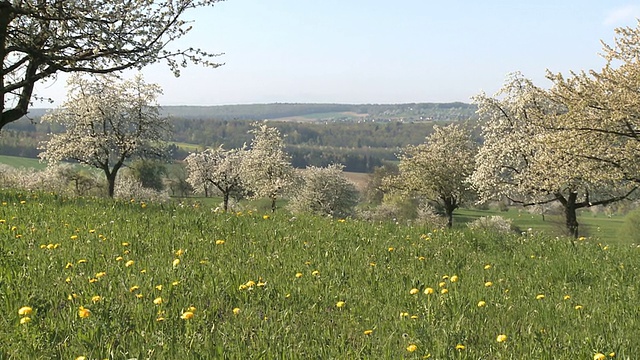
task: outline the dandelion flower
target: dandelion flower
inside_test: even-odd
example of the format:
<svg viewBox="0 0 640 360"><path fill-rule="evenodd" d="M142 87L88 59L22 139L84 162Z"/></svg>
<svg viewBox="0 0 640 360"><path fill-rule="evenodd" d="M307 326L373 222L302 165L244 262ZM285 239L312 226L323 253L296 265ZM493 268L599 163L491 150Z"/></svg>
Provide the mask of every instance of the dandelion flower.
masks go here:
<svg viewBox="0 0 640 360"><path fill-rule="evenodd" d="M296 279L297 278L301 278L303 275L303 274L299 272L295 274Z"/></svg>
<svg viewBox="0 0 640 360"><path fill-rule="evenodd" d="M175 269L180 263L180 259L177 258L173 260L172 265Z"/></svg>
<svg viewBox="0 0 640 360"><path fill-rule="evenodd" d="M419 318L418 315L412 315L410 318L413 320L417 320Z"/></svg>
<svg viewBox="0 0 640 360"><path fill-rule="evenodd" d="M77 235L73 235L69 238L72 240L75 240L79 237Z"/></svg>
<svg viewBox="0 0 640 360"><path fill-rule="evenodd" d="M79 264L87 263L87 260L85 259L81 259L76 262Z"/></svg>
<svg viewBox="0 0 640 360"><path fill-rule="evenodd" d="M125 263L125 267L129 267L133 265L134 263L134 261L132 260L130 260Z"/></svg>
<svg viewBox="0 0 640 360"><path fill-rule="evenodd" d="M389 247L388 250L388 252L393 252L395 249L393 247Z"/></svg>
<svg viewBox="0 0 640 360"><path fill-rule="evenodd" d="M503 334L501 334L497 336L496 341L500 343L505 342L507 340L507 336Z"/></svg>
<svg viewBox="0 0 640 360"><path fill-rule="evenodd" d="M173 286L176 286L180 284L180 281L174 281L174 283L173 281L171 285Z"/></svg>
<svg viewBox="0 0 640 360"><path fill-rule="evenodd" d="M418 293L420 291L416 288L412 288L409 293L412 295L414 295Z"/></svg>
<svg viewBox="0 0 640 360"><path fill-rule="evenodd" d="M18 311L18 313L20 316L24 316L29 315L31 314L33 310L32 308L28 306L23 306L25 307L21 307Z"/></svg>
<svg viewBox="0 0 640 360"><path fill-rule="evenodd" d="M225 244L225 240L224 240L218 239L220 240L216 240L215 244L217 245L221 245Z"/></svg>
<svg viewBox="0 0 640 360"><path fill-rule="evenodd" d="M156 285L155 288L156 289L159 291L161 291L163 287L163 285L159 284L160 285Z"/></svg>
<svg viewBox="0 0 640 360"><path fill-rule="evenodd" d="M580 310L584 307L581 305L577 305L573 308L576 310Z"/></svg>
<svg viewBox="0 0 640 360"><path fill-rule="evenodd" d="M536 300L541 300L545 298L545 295L544 294L540 294L536 296Z"/></svg>
<svg viewBox="0 0 640 360"><path fill-rule="evenodd" d="M248 288L255 286L257 284L253 281L251 280L249 281L244 285Z"/></svg>
<svg viewBox="0 0 640 360"><path fill-rule="evenodd" d="M136 296L135 294L136 298L141 299L145 296L142 294L136 294Z"/></svg>
<svg viewBox="0 0 640 360"><path fill-rule="evenodd" d="M265 214L264 216L263 214L263 219L266 220L267 220L271 217L270 216Z"/></svg>
<svg viewBox="0 0 640 360"><path fill-rule="evenodd" d="M428 288L425 288L424 293L426 295L430 295L434 293L434 289L430 287L426 287Z"/></svg>
<svg viewBox="0 0 640 360"><path fill-rule="evenodd" d="M489 287L493 286L493 283L491 281L487 281L487 283L486 281L484 285L485 287Z"/></svg>
<svg viewBox="0 0 640 360"><path fill-rule="evenodd" d="M155 320L158 322L166 321L165 320L165 318L163 317L159 317Z"/></svg>
<svg viewBox="0 0 640 360"><path fill-rule="evenodd" d="M154 299L153 302L156 305L161 305L163 303L163 299L160 297L158 297Z"/></svg>
<svg viewBox="0 0 640 360"><path fill-rule="evenodd" d="M100 278L106 276L106 272L98 272L95 276L96 278Z"/></svg>
<svg viewBox="0 0 640 360"><path fill-rule="evenodd" d="M134 292L138 290L139 290L139 286L137 285L135 285L129 288L130 293L131 292Z"/></svg>
<svg viewBox="0 0 640 360"><path fill-rule="evenodd" d="M125 247L129 246L130 244L127 242L122 242L121 245Z"/></svg>
<svg viewBox="0 0 640 360"><path fill-rule="evenodd" d="M20 319L20 324L28 324L31 320L31 318L29 317L24 317Z"/></svg>
<svg viewBox="0 0 640 360"><path fill-rule="evenodd" d="M175 254L177 256L182 256L184 254L184 250L182 249L180 249L176 251Z"/></svg>
<svg viewBox="0 0 640 360"><path fill-rule="evenodd" d="M94 283L98 281L98 279L96 278L91 278L87 281L89 281L89 283Z"/></svg>
<svg viewBox="0 0 640 360"><path fill-rule="evenodd" d="M492 265L490 264L486 264L484 267L485 270L488 270L492 268Z"/></svg>
<svg viewBox="0 0 640 360"><path fill-rule="evenodd" d="M364 335L371 335L373 332L373 330L368 329L370 330L366 330L362 333L364 333Z"/></svg>
<svg viewBox="0 0 640 360"><path fill-rule="evenodd" d="M466 348L465 345L461 344L457 344L455 348L457 350L464 350Z"/></svg>
<svg viewBox="0 0 640 360"><path fill-rule="evenodd" d="M87 318L91 315L91 311L90 310L85 308L82 306L80 306L78 310L78 316L81 318Z"/></svg>
<svg viewBox="0 0 640 360"><path fill-rule="evenodd" d="M405 349L409 352L415 352L417 349L417 345L413 344L411 344Z"/></svg>
<svg viewBox="0 0 640 360"><path fill-rule="evenodd" d="M484 301L479 301L477 305L479 307L484 307L486 306L486 302Z"/></svg>
<svg viewBox="0 0 640 360"><path fill-rule="evenodd" d="M101 296L97 295L96 295L92 297L91 300L94 303L96 303L102 300Z"/></svg>
<svg viewBox="0 0 640 360"><path fill-rule="evenodd" d="M311 274L314 276L319 276L320 274L318 270L314 270Z"/></svg>
<svg viewBox="0 0 640 360"><path fill-rule="evenodd" d="M336 303L336 307L340 308L344 306L345 304L345 302L343 301L339 301Z"/></svg>
<svg viewBox="0 0 640 360"><path fill-rule="evenodd" d="M73 267L73 264L69 262L65 265L65 269L69 269L69 268Z"/></svg>
<svg viewBox="0 0 640 360"><path fill-rule="evenodd" d="M450 279L451 282L457 282L459 279L460 278L456 275L453 275Z"/></svg>
<svg viewBox="0 0 640 360"><path fill-rule="evenodd" d="M189 311L187 311L183 313L182 312L181 319L185 320L189 320L193 318L194 315L193 312Z"/></svg>
<svg viewBox="0 0 640 360"><path fill-rule="evenodd" d="M79 356L74 359L76 360L87 360L86 356Z"/></svg>
<svg viewBox="0 0 640 360"><path fill-rule="evenodd" d="M187 309L187 311L194 312L196 311L196 308L193 306L189 306Z"/></svg>
<svg viewBox="0 0 640 360"><path fill-rule="evenodd" d="M441 289L440 293L443 294L443 295L448 293L449 291L448 289L444 288L442 289Z"/></svg>
<svg viewBox="0 0 640 360"><path fill-rule="evenodd" d="M563 298L563 300L569 300L571 298L570 295L565 295Z"/></svg>
<svg viewBox="0 0 640 360"><path fill-rule="evenodd" d="M602 360L606 359L606 356L604 354L600 353L596 353L593 358L595 360Z"/></svg>
<svg viewBox="0 0 640 360"><path fill-rule="evenodd" d="M446 283L445 282L441 282L437 285L442 288L446 286Z"/></svg>
<svg viewBox="0 0 640 360"><path fill-rule="evenodd" d="M121 256L119 256L114 259L117 261L122 261L123 259L123 257Z"/></svg>
<svg viewBox="0 0 640 360"><path fill-rule="evenodd" d="M609 357L615 357L615 352L611 352L610 354L609 352Z"/></svg>
<svg viewBox="0 0 640 360"><path fill-rule="evenodd" d="M236 307L236 309L235 307L232 311L234 315L236 315L240 314L241 310L241 309Z"/></svg>

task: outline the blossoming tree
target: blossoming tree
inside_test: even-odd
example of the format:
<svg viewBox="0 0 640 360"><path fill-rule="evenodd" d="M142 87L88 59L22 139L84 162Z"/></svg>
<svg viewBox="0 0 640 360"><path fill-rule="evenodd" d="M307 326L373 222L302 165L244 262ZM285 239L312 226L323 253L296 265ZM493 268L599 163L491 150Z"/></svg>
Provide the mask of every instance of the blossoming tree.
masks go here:
<svg viewBox="0 0 640 360"><path fill-rule="evenodd" d="M572 148L583 143L576 132L556 129L547 125L568 111L566 104L557 101L545 90L539 88L519 74L513 74L494 98L481 94L474 98L479 108L478 112L483 123L482 134L485 140L476 157L476 169L470 179L482 200L505 198L526 206L559 202L563 207L567 231L574 237L578 237L577 209L598 205L606 205L629 197L636 187L624 181L624 176L616 166L578 155Z"/></svg>
<svg viewBox="0 0 640 360"><path fill-rule="evenodd" d="M84 78L76 74L69 79L69 92L67 101L59 108L44 116L42 120L58 123L65 128L64 132L52 135L50 139L42 144L40 158L56 163L62 160L73 160L102 170L107 178L109 196L113 198L116 178L118 172L129 158L164 158L166 154L166 145L163 140L168 136L169 124L167 118L160 116L156 98L162 91L157 85L145 83L140 75L129 81L120 81L113 75L100 75L91 79Z"/></svg>
<svg viewBox="0 0 640 360"><path fill-rule="evenodd" d="M254 135L250 148L243 163L246 176L246 182L253 193L252 197L257 198L268 197L271 201L271 207L273 213L276 209L276 200L293 184L294 176L294 172L289 156L284 150L285 144L282 136L277 128L269 127L265 124L260 124L256 123L250 132Z"/></svg>
<svg viewBox="0 0 640 360"><path fill-rule="evenodd" d="M398 191L406 196L412 196L423 197L440 205L444 210L447 221L447 226L451 227L453 223L453 212L465 201L473 196L473 192L470 188L467 179L474 171L476 147L469 130L458 124L453 124L443 127L435 126L432 134L426 138L425 143L415 146L406 146L400 154L399 174L386 178L385 185L393 191Z"/></svg>
<svg viewBox="0 0 640 360"><path fill-rule="evenodd" d="M221 146L215 149L207 149L198 153L193 153L185 158L186 166L188 173L187 182L197 191L204 192L207 196L208 190L211 186L223 196L223 210L227 212L230 198L240 199L245 195L246 191L245 170L244 172L243 161L245 161L247 150L244 148L226 150Z"/></svg>
<svg viewBox="0 0 640 360"><path fill-rule="evenodd" d="M0 57L2 61L2 70L0 74L0 130L7 124L17 120L27 114L30 103L35 96L34 87L36 83L53 77L60 72L108 73L133 68L138 68L164 59L175 74L179 76L179 69L189 62L215 67L219 65L211 61L214 55L192 48L183 50L170 48L169 45L189 32L192 26L183 19L187 11L205 6L210 6L222 0L161 0L157 1L139 0L91 0L83 1L41 0L9 1L0 1Z"/></svg>

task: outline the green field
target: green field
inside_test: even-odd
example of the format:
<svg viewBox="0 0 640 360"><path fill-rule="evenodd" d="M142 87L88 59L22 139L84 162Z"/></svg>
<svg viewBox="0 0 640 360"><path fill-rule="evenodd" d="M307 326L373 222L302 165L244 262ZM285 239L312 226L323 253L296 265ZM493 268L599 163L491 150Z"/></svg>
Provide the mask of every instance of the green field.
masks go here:
<svg viewBox="0 0 640 360"><path fill-rule="evenodd" d="M220 213L197 203L148 204L137 201L112 201L101 199L63 198L55 195L1 192L0 202L0 359L72 359L83 356L89 359L252 359L593 359L595 355L633 360L640 351L640 300L636 287L640 280L639 247L621 242L602 246L599 240L587 238L574 246L566 239L538 234L523 236L454 230L444 231L423 227L291 215L285 212L268 215L260 212Z"/></svg>
<svg viewBox="0 0 640 360"><path fill-rule="evenodd" d="M12 156L0 155L0 164L3 164L11 166L15 168L28 168L43 169L47 167L46 163L42 162L38 159L19 157Z"/></svg>

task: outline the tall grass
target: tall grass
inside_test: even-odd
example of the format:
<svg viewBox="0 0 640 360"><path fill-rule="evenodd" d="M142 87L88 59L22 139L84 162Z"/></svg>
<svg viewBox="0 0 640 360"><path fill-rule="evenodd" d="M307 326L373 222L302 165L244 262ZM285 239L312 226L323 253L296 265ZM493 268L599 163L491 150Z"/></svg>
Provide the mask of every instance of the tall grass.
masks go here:
<svg viewBox="0 0 640 360"><path fill-rule="evenodd" d="M89 199L66 199L45 194L0 193L0 359L73 359L79 356L95 359L315 358L320 359L392 358L475 359L591 359L597 352L623 359L635 359L640 351L639 295L638 246L627 244L606 245L586 239L573 246L569 241L532 234L525 236L507 236L344 220L262 213L215 213L208 207L189 204L150 204ZM30 313L17 314L21 307L31 307ZM497 342L497 336L506 334L506 342Z"/></svg>

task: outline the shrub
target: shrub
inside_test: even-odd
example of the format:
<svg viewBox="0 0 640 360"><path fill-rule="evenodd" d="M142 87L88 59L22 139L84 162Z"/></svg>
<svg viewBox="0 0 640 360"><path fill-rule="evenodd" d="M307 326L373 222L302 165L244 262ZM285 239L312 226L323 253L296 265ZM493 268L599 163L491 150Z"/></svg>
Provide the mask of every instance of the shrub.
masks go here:
<svg viewBox="0 0 640 360"><path fill-rule="evenodd" d="M478 230L483 231L503 233L505 234L512 231L512 219L506 219L500 216L492 216L490 217L482 217L470 223L468 223L468 227L473 230L478 231Z"/></svg>

